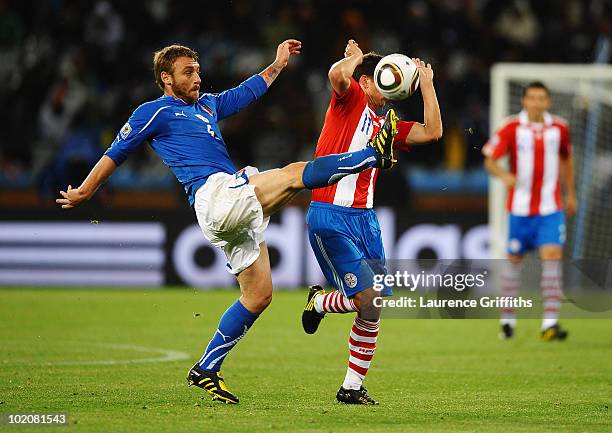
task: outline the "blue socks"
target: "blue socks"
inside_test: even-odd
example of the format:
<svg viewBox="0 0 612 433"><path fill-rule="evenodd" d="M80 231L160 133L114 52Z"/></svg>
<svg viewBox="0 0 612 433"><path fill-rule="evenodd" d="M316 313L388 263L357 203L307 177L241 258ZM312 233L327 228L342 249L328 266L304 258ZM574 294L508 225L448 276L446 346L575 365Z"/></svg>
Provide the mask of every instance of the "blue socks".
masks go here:
<svg viewBox="0 0 612 433"><path fill-rule="evenodd" d="M358 173L374 166L376 159L376 151L371 146L361 150L352 152L322 156L308 162L305 167L302 176L302 181L307 189L314 189L328 186L338 182L339 180L348 175Z"/></svg>
<svg viewBox="0 0 612 433"><path fill-rule="evenodd" d="M230 351L241 339L252 325L258 316L250 312L243 306L238 299L225 312L221 318L216 332L207 347L204 354L198 363L204 370L216 372L220 370L221 364Z"/></svg>

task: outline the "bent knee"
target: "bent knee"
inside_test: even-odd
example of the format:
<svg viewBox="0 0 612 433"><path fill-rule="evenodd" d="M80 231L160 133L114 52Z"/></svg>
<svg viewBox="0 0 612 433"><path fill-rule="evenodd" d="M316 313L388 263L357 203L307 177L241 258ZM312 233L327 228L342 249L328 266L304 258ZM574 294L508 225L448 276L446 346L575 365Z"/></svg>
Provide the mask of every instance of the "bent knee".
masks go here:
<svg viewBox="0 0 612 433"><path fill-rule="evenodd" d="M263 295L257 298L255 302L255 308L258 312L262 312L271 304L272 300L272 295L271 293L268 295Z"/></svg>
<svg viewBox="0 0 612 433"><path fill-rule="evenodd" d="M354 301L360 316L363 319L375 321L379 319L381 310L376 304L375 300L381 296L379 292L372 289L368 289L359 293L354 297Z"/></svg>
<svg viewBox="0 0 612 433"><path fill-rule="evenodd" d="M256 295L244 296L245 303L248 310L256 314L259 314L265 310L269 306L272 301L272 293L267 294L260 294Z"/></svg>

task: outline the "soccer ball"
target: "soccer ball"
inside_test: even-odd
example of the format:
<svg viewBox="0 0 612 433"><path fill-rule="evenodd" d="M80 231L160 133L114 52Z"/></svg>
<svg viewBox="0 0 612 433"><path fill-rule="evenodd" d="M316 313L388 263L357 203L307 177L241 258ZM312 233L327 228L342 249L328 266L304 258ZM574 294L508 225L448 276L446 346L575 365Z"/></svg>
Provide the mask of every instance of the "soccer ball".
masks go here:
<svg viewBox="0 0 612 433"><path fill-rule="evenodd" d="M391 54L382 58L377 65L374 72L374 80L376 87L384 97L393 100L400 100L405 99L415 92L419 84L419 74L415 62L407 56L400 54Z"/></svg>

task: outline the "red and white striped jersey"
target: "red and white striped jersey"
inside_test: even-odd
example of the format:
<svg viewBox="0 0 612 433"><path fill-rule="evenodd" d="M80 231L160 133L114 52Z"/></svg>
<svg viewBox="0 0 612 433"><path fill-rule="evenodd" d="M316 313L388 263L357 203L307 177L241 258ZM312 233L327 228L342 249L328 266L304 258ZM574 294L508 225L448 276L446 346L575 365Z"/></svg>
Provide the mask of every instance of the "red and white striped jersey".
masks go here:
<svg viewBox="0 0 612 433"><path fill-rule="evenodd" d="M516 186L508 191L507 208L511 214L519 216L547 215L562 209L559 176L560 157L565 158L571 154L570 134L568 125L563 119L544 112L544 123L538 124L529 122L526 111L522 111L517 115L509 118L483 148L483 154L494 159L498 159L507 154L510 158L510 170L516 177Z"/></svg>
<svg viewBox="0 0 612 433"><path fill-rule="evenodd" d="M333 95L326 113L324 125L317 145L315 157L360 150L365 148L369 139L379 130L384 121L384 117L377 116L368 106L365 93L356 80L351 77L351 83L346 93L339 97L334 90ZM348 175L341 179L338 183L328 187L316 189L312 191L312 201L328 203L347 207L362 208L373 208L374 190L378 169L372 168L357 174ZM398 122L398 133L395 139L395 148L407 149L405 142L406 138L414 122Z"/></svg>

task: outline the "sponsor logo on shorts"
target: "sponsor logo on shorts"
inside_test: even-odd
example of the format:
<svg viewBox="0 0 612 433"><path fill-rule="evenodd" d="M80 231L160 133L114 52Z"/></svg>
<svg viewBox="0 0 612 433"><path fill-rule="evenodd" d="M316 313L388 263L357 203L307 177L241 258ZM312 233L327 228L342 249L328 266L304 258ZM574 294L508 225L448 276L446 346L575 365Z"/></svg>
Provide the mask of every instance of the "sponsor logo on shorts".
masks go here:
<svg viewBox="0 0 612 433"><path fill-rule="evenodd" d="M356 287L358 281L356 275L352 273L348 273L344 275L344 280L346 284L349 288L353 288Z"/></svg>

